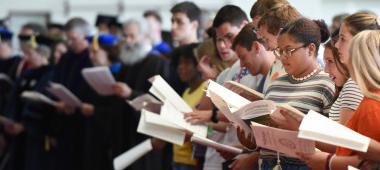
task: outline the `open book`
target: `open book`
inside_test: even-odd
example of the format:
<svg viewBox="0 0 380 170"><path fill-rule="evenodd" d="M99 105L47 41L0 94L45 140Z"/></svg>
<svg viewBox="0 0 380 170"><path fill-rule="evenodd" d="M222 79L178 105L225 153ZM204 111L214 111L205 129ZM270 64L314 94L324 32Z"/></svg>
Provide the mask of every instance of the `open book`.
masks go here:
<svg viewBox="0 0 380 170"><path fill-rule="evenodd" d="M283 121L281 122L287 121L284 117L280 112L281 111L285 111L296 120L297 120L300 124L303 119L305 115L302 112L295 108L287 104L276 104L277 109L270 115L273 121L274 119L275 123L277 121Z"/></svg>
<svg viewBox="0 0 380 170"><path fill-rule="evenodd" d="M213 92L213 93L218 95L222 99L225 101L232 110L233 111L235 111L240 108L252 102L234 92L211 80L209 80L209 82L206 94L209 96L209 92Z"/></svg>
<svg viewBox="0 0 380 170"><path fill-rule="evenodd" d="M157 75L150 79L152 86L149 90L149 91L163 102L167 103L167 105L166 106L161 108L161 115L167 119L168 120L170 120L181 127L182 127L189 131L200 135L201 136L206 137L207 135L207 126L205 125L192 125L185 120L184 117L183 113L187 113L193 111L191 107L178 95L175 91L161 76ZM164 110L163 112L163 109L167 109L166 111Z"/></svg>
<svg viewBox="0 0 380 170"><path fill-rule="evenodd" d="M54 95L56 97L60 100L64 102L67 105L71 107L80 107L82 103L74 94L65 87L62 85L58 83L50 83L50 87L47 87L47 91Z"/></svg>
<svg viewBox="0 0 380 170"><path fill-rule="evenodd" d="M243 150L235 147L222 144L216 142L212 140L197 135L193 135L191 138L191 141L198 144L209 147L216 149L225 151L230 152L235 154L239 154L243 152Z"/></svg>
<svg viewBox="0 0 380 170"><path fill-rule="evenodd" d="M358 151L365 152L367 151L370 142L370 138L360 134L332 120L327 118L324 116L314 111L310 110L303 120L299 128L299 132L298 137L301 138L318 141L334 145L339 146Z"/></svg>
<svg viewBox="0 0 380 170"><path fill-rule="evenodd" d="M115 170L122 170L126 168L140 158L151 151L153 149L151 141L151 139L148 139L143 142L125 152L117 157L113 160L113 165Z"/></svg>
<svg viewBox="0 0 380 170"><path fill-rule="evenodd" d="M252 101L262 100L264 97L265 96L261 93L255 90L241 84L235 81L229 81L225 83L224 82L224 86L230 90L249 100Z"/></svg>
<svg viewBox="0 0 380 170"><path fill-rule="evenodd" d="M315 142L310 140L302 139L297 137L298 132L274 128L263 125L253 122L251 126L257 146L277 151L293 157L298 157L296 154L297 152L302 153L315 153Z"/></svg>
<svg viewBox="0 0 380 170"><path fill-rule="evenodd" d="M160 116L171 122L176 125L185 129L190 132L194 134L196 134L202 137L206 137L207 135L207 126L203 125L193 125L185 120L184 117L183 113L178 111L170 102L166 101L165 101L163 106L161 108Z"/></svg>
<svg viewBox="0 0 380 170"><path fill-rule="evenodd" d="M151 93L163 102L165 101L169 101L172 105L176 107L177 110L184 113L191 112L192 112L192 109L175 91L160 75L153 76L155 77L150 78L150 80L152 84L151 88L149 90Z"/></svg>
<svg viewBox="0 0 380 170"><path fill-rule="evenodd" d="M95 91L99 94L105 96L114 94L114 91L112 87L116 82L110 71L111 70L107 67L94 67L92 68L86 68L82 70L82 74L84 78Z"/></svg>
<svg viewBox="0 0 380 170"><path fill-rule="evenodd" d="M35 91L24 91L23 93L22 91L21 97L28 100L36 102L40 102L48 104L52 106L54 106L56 102L49 98L43 94Z"/></svg>
<svg viewBox="0 0 380 170"><path fill-rule="evenodd" d="M162 105L162 102L159 101L151 95L149 94L144 94L137 97L132 100L127 100L127 103L137 111L139 111L145 107L147 105L153 103L158 105Z"/></svg>
<svg viewBox="0 0 380 170"><path fill-rule="evenodd" d="M237 125L243 129L244 129L246 135L250 134L251 133L250 122L252 121L265 124L269 119L270 121L270 116L276 109L276 105L273 101L265 100L261 100L246 104L246 105L236 109L236 108L233 109L228 106L227 101L223 100L221 96L218 95L220 94L215 94L212 90L210 91L209 92L209 96L214 104L219 110L223 115L225 115L228 120L234 124Z"/></svg>
<svg viewBox="0 0 380 170"><path fill-rule="evenodd" d="M185 140L186 131L187 130L183 128L176 125L162 117L158 114L147 111L143 109L141 112L140 120L138 125L137 132L150 136L163 140L167 142L179 145L183 145Z"/></svg>

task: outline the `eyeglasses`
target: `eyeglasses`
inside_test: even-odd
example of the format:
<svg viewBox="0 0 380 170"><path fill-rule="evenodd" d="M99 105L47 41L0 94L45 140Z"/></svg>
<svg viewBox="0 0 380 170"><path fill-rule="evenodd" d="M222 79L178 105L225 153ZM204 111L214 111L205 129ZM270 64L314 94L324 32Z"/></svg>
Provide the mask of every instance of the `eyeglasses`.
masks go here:
<svg viewBox="0 0 380 170"><path fill-rule="evenodd" d="M286 57L288 57L292 55L292 53L296 52L299 49L306 47L308 45L302 45L302 46L295 48L288 48L283 50L279 48L277 48L273 51L276 57L280 58L280 57L284 55Z"/></svg>

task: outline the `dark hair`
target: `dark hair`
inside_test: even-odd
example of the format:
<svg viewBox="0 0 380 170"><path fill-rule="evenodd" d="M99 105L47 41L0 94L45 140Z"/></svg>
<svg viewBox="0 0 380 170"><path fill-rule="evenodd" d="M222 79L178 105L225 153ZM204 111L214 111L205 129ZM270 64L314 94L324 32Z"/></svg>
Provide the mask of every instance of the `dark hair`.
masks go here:
<svg viewBox="0 0 380 170"><path fill-rule="evenodd" d="M158 12L154 10L147 10L149 11L145 11L143 15L145 18L148 17L152 16L153 17L159 22L162 23L162 19Z"/></svg>
<svg viewBox="0 0 380 170"><path fill-rule="evenodd" d="M376 30L380 29L379 23L377 23L377 16L370 12L357 12L345 18L343 22L348 28L351 34L354 36L358 33L364 30Z"/></svg>
<svg viewBox="0 0 380 170"><path fill-rule="evenodd" d="M263 41L257 37L256 31L254 30L254 26L251 24L247 24L247 25L243 27L243 28L235 38L234 42L233 43L232 48L235 49L237 45L241 46L247 49L247 50L251 50L252 44L256 41L260 43L263 43Z"/></svg>
<svg viewBox="0 0 380 170"><path fill-rule="evenodd" d="M31 23L27 23L22 26L22 29L31 29L34 33L36 35L45 35L47 34L47 30L43 25L36 23L29 22Z"/></svg>
<svg viewBox="0 0 380 170"><path fill-rule="evenodd" d="M286 26L281 30L280 35L285 34L287 34L294 38L297 42L303 43L305 46L313 43L316 47L316 54L317 54L319 47L320 44L328 40L330 35L328 28L326 24L323 20L312 20L305 18L301 18L291 23Z"/></svg>
<svg viewBox="0 0 380 170"><path fill-rule="evenodd" d="M107 57L110 62L111 60L111 63L115 63L121 61L119 60L120 50L119 45L100 45L100 48L106 51L107 53Z"/></svg>
<svg viewBox="0 0 380 170"><path fill-rule="evenodd" d="M195 55L194 50L194 49L198 47L199 43L191 43L193 44L186 45L179 47L181 48L180 51L180 56L179 54L180 59L185 59L190 60L196 67L198 63L198 62Z"/></svg>
<svg viewBox="0 0 380 170"><path fill-rule="evenodd" d="M250 16L252 19L256 17L257 16L262 16L270 10L274 8L276 8L282 5L284 5L289 4L287 0L257 0L252 7L250 11Z"/></svg>
<svg viewBox="0 0 380 170"><path fill-rule="evenodd" d="M302 16L301 15L295 8L290 5L282 5L280 6L272 9L263 15L258 24L258 27L265 25L267 26L268 32L274 35L278 34L281 28L285 27L287 24L292 22L300 18Z"/></svg>
<svg viewBox="0 0 380 170"><path fill-rule="evenodd" d="M194 21L198 21L196 22L200 23L201 11L200 9L195 3L186 1L177 4L170 9L172 10L170 10L172 14L179 13L184 13L188 17L191 22Z"/></svg>
<svg viewBox="0 0 380 170"><path fill-rule="evenodd" d="M243 21L248 21L247 15L245 13L240 7L233 5L225 5L218 11L214 19L213 23L213 27L216 28L220 26L225 23L229 23L234 26L239 26L241 25Z"/></svg>

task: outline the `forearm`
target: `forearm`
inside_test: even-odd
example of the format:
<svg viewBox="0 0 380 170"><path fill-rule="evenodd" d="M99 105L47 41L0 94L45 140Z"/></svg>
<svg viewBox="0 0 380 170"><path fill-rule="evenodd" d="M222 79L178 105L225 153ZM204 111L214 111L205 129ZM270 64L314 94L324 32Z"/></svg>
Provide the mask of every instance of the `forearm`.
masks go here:
<svg viewBox="0 0 380 170"><path fill-rule="evenodd" d="M220 122L216 123L209 123L209 124L213 130L215 130L219 132L225 133L226 132L226 128L227 128L229 124L224 122Z"/></svg>
<svg viewBox="0 0 380 170"><path fill-rule="evenodd" d="M349 166L358 167L361 161L358 157L359 156L336 156L331 159L331 165L330 169L337 170L347 170L348 165Z"/></svg>

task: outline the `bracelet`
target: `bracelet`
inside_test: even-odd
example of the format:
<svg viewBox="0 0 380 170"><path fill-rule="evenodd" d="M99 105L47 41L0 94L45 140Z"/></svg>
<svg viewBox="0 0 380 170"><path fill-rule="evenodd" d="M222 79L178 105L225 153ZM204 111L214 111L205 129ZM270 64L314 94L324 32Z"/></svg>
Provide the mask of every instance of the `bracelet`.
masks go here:
<svg viewBox="0 0 380 170"><path fill-rule="evenodd" d="M329 161L329 166L328 164L329 170L333 169L332 168L332 162L334 158L334 157L337 155L333 154Z"/></svg>
<svg viewBox="0 0 380 170"><path fill-rule="evenodd" d="M215 123L219 123L217 122L219 121L217 117L217 112L218 110L215 106L212 110L211 121Z"/></svg>
<svg viewBox="0 0 380 170"><path fill-rule="evenodd" d="M329 166L330 162L331 158L332 158L333 154L329 154L326 159L325 166L325 170L330 170L330 164Z"/></svg>

